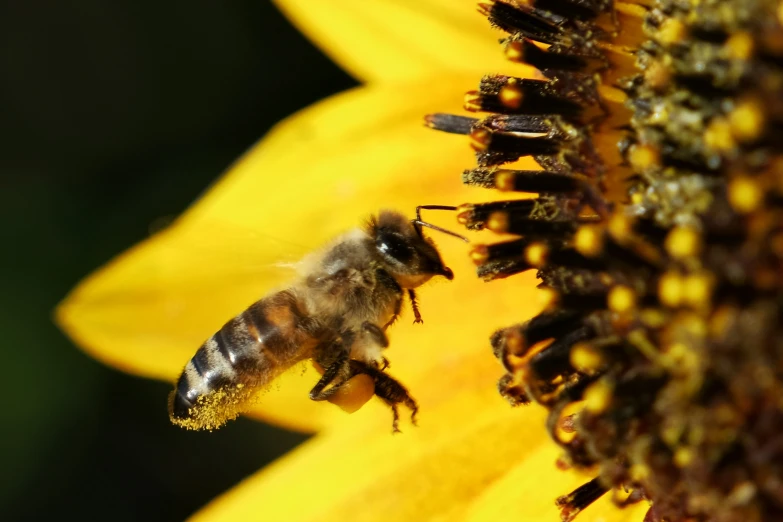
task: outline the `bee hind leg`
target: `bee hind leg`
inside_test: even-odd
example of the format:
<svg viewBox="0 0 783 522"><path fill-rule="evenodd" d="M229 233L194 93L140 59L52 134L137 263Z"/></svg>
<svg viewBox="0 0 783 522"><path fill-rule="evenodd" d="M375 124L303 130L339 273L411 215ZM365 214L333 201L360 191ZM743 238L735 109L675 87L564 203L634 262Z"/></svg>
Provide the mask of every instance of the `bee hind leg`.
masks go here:
<svg viewBox="0 0 783 522"><path fill-rule="evenodd" d="M348 351L341 340L336 340L326 348L322 349L316 359L319 364L325 368L324 373L321 378L311 390L309 394L311 400L316 401L320 401L327 400L352 376ZM328 357L325 355L337 353L337 357Z"/></svg>
<svg viewBox="0 0 783 522"><path fill-rule="evenodd" d="M416 402L410 395L407 389L398 381L389 375L361 361L350 360L351 376L361 374L365 374L372 378L374 382L374 393L391 407L393 415L393 432L400 432L398 425L399 421L398 405L403 404L411 410L411 421L416 426L416 415L418 411L418 406Z"/></svg>

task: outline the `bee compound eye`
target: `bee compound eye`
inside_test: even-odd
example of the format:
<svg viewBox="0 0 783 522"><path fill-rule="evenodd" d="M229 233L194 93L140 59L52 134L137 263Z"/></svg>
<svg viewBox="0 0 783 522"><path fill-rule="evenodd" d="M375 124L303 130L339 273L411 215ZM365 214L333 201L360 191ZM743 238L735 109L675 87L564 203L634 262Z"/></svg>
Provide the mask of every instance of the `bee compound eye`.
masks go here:
<svg viewBox="0 0 783 522"><path fill-rule="evenodd" d="M404 239L396 234L392 233L381 233L376 240L376 247L383 256L390 258L402 263L407 263L413 258L413 251Z"/></svg>

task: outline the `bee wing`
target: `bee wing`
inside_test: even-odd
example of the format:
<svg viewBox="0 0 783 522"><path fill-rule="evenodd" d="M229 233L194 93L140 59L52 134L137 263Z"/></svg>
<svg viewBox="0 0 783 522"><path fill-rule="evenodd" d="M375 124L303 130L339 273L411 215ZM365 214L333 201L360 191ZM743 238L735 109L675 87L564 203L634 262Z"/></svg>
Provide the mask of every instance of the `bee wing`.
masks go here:
<svg viewBox="0 0 783 522"><path fill-rule="evenodd" d="M230 281L240 279L247 284L247 278L292 277L302 258L309 252L306 247L288 239L253 229L240 227L234 224L208 223L200 225L197 229L180 231L174 228L170 231L177 240L163 242L160 246L172 256L193 258L192 268L201 267L205 278L212 281L223 280ZM169 230L163 230L162 234L168 234Z"/></svg>

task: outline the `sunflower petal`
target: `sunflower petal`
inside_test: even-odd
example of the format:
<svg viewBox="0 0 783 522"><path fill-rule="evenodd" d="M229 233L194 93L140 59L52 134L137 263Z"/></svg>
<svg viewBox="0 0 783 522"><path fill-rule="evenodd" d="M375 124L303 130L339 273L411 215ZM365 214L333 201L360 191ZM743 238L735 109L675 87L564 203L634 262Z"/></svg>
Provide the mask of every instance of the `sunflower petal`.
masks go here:
<svg viewBox="0 0 783 522"><path fill-rule="evenodd" d="M513 66L505 60L496 42L503 35L491 27L485 18L476 13L472 2L447 0L378 0L370 2L359 0L338 0L316 2L305 0L274 0L282 12L304 33L338 64L357 78L364 81L386 81L426 77L438 72L457 71L475 71L475 79L488 72L510 72L531 69L525 66ZM472 82L462 86L462 91L472 87Z"/></svg>
<svg viewBox="0 0 783 522"><path fill-rule="evenodd" d="M447 99L460 99L453 85L436 80L403 86L368 86L333 97L296 114L276 127L261 143L249 151L210 192L171 227L124 254L80 284L57 309L57 321L86 351L105 363L134 374L172 381L198 346L224 322L291 276L278 263L291 261L385 205L410 212L417 203L457 203L474 193L459 184L459 171L473 160L466 143L424 128L421 116ZM314 431L346 415L332 405L311 403L305 394L314 377L297 370L284 375L261 400L255 414L292 429Z"/></svg>
<svg viewBox="0 0 783 522"><path fill-rule="evenodd" d="M547 438L543 425L545 414L539 407L510 408L485 381L494 368L486 358L475 359L472 379L466 371L461 372L461 385L439 390L439 397L425 394L422 401L421 427L406 429L402 435L392 436L382 417L365 415L347 419L340 428L322 433L222 496L193 517L196 522L246 520L286 520L292 522L435 520L559 520L554 499L587 481L584 475L559 471L554 463L559 451ZM627 520L613 509L599 508L594 512L606 516L605 522Z"/></svg>

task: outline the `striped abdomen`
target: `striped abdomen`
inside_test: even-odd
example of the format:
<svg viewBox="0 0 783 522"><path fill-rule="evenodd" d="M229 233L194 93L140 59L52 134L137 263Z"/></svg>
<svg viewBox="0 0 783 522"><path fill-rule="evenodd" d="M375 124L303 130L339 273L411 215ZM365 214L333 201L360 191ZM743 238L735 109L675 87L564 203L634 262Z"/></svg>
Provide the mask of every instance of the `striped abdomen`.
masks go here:
<svg viewBox="0 0 783 522"><path fill-rule="evenodd" d="M275 377L300 360L308 356L316 341L307 325L309 321L297 305L296 296L290 291L283 291L258 301L226 324L202 345L185 367L169 399L169 414L172 422L188 429L213 429L234 418L239 414L257 389L272 381Z"/></svg>

